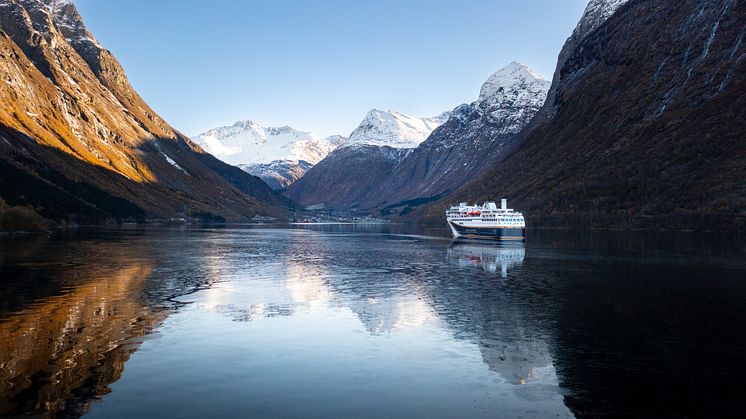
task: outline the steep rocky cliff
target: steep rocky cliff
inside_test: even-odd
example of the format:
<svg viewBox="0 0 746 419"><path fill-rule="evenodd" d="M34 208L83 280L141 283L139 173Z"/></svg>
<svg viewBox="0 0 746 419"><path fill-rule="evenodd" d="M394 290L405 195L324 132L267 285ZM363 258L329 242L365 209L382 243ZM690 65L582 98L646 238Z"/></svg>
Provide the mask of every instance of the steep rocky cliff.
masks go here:
<svg viewBox="0 0 746 419"><path fill-rule="evenodd" d="M603 4L619 7L607 19L585 31L587 14L561 54L552 90L540 117L527 128L520 143L510 155L448 199L474 201L508 196L513 206L526 212L529 225L667 228L743 228L746 215L746 80L746 44L746 2L730 0L696 1L663 0L595 1L588 6ZM422 221L441 222L444 200L432 206Z"/></svg>
<svg viewBox="0 0 746 419"><path fill-rule="evenodd" d="M131 217L161 216L166 217L196 215L209 213L235 219L245 219L258 213L277 212L276 208L290 206L289 201L275 194L260 180L213 158L172 128L149 108L129 84L122 68L109 51L103 48L86 29L73 3L68 0L0 0L0 143L0 196L11 205L29 205L50 219L94 222Z"/></svg>

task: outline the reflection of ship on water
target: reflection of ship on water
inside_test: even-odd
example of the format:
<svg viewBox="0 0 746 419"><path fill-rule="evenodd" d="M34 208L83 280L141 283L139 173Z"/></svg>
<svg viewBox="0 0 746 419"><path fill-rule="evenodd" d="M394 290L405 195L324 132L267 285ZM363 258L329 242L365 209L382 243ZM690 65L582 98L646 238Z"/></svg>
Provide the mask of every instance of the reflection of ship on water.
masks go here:
<svg viewBox="0 0 746 419"><path fill-rule="evenodd" d="M525 256L525 249L522 245L499 245L491 243L479 243L471 241L457 240L448 247L447 258L449 262L457 264L462 267L474 267L479 268L491 273L496 273L499 269L503 278L507 277L508 269L521 264Z"/></svg>

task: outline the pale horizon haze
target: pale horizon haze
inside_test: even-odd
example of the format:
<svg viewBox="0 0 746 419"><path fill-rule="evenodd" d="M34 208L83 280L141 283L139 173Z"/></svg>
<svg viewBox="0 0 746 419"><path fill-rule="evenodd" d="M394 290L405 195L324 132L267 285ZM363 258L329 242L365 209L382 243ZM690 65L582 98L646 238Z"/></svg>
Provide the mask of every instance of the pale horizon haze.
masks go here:
<svg viewBox="0 0 746 419"><path fill-rule="evenodd" d="M266 126L288 126L326 136L334 134L349 135L370 108L396 111L419 117L434 116L476 99L481 85L492 73L513 61L523 62L547 79L551 79L560 48L571 33L587 4L587 0L470 1L461 3L439 0L352 2L337 0L283 0L268 2L217 0L209 2L202 0L120 1L74 0L90 31L122 64L132 84L150 106L178 130L193 136L215 127L249 119Z"/></svg>

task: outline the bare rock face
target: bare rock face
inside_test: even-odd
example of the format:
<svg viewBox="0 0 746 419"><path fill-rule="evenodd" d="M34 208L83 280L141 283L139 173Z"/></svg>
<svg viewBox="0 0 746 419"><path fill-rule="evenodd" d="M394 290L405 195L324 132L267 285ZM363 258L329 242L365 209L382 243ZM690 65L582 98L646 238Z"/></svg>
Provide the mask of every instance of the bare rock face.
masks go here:
<svg viewBox="0 0 746 419"><path fill-rule="evenodd" d="M704 2L669 0L630 0L584 36L571 50L564 50L546 106L541 113L544 117L531 125L510 155L448 199L469 200L507 197L526 214L530 225L668 228L744 228L746 224L746 145L746 44L746 5L743 1L719 0ZM441 221L445 200L433 205L422 220Z"/></svg>
<svg viewBox="0 0 746 419"><path fill-rule="evenodd" d="M553 116L556 110L555 103L555 97L561 76L560 71L569 57L576 49L588 34L592 33L629 0L590 0L578 24L571 35L566 41L559 55L555 73L552 80L552 85L548 93L546 103L548 105L543 108L537 121L543 117L549 117Z"/></svg>
<svg viewBox="0 0 746 419"><path fill-rule="evenodd" d="M0 143L0 173L0 196L13 205L29 205L37 208L48 218L61 221L71 217L77 221L98 222L108 219L153 216L173 217L209 213L235 219L245 219L275 206L288 206L289 202L275 194L258 179L217 161L171 127L154 112L131 87L122 68L109 51L102 48L85 27L73 3L62 0L0 0Z"/></svg>

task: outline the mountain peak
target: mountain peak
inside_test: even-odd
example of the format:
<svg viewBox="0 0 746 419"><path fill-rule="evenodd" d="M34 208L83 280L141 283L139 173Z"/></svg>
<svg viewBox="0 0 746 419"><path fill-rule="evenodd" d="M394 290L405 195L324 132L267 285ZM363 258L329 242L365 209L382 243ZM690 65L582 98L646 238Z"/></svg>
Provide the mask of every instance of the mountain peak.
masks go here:
<svg viewBox="0 0 746 419"><path fill-rule="evenodd" d="M537 90L542 90L545 85L547 91L551 83L539 75L528 66L516 61L514 61L492 74L481 87L478 103L488 103L494 101L495 97L508 90L515 89L516 86L536 86Z"/></svg>
<svg viewBox="0 0 746 419"><path fill-rule="evenodd" d="M583 38L602 24L610 17L624 4L629 0L590 0L579 23L575 29L572 36L579 38Z"/></svg>
<svg viewBox="0 0 746 419"><path fill-rule="evenodd" d="M288 186L304 175L308 170L345 142L347 138L340 136L334 136L323 138L310 132L298 130L286 125L277 127L265 127L251 120L241 120L232 125L212 129L193 138L193 140L208 152L226 163L238 166L245 171L262 179L274 189L278 189Z"/></svg>
<svg viewBox="0 0 746 419"><path fill-rule="evenodd" d="M230 127L232 127L238 129L248 129L256 127L261 127L261 125L257 123L252 120L240 120L236 122ZM230 128L228 127L220 127L223 128ZM221 128L217 128L215 129L219 129Z"/></svg>
<svg viewBox="0 0 746 419"><path fill-rule="evenodd" d="M514 61L491 75L482 86L476 106L479 111L487 116L490 122L500 126L499 130L504 134L516 133L522 129L545 102L551 83L524 64ZM516 113L516 108L523 111Z"/></svg>
<svg viewBox="0 0 746 419"><path fill-rule="evenodd" d="M52 11L58 10L70 5L74 6L74 1L72 0L43 0L46 4L48 8Z"/></svg>
<svg viewBox="0 0 746 419"><path fill-rule="evenodd" d="M384 111L377 109L370 109L360 125L351 133L347 146L368 144L366 145L389 146L395 148L415 148L428 137L433 130L447 120L450 113L446 112L431 118L420 118L393 111Z"/></svg>
<svg viewBox="0 0 746 419"><path fill-rule="evenodd" d="M344 142L345 138L340 136L330 137L326 139L310 132L298 130L286 125L278 127L265 127L251 120L241 120L232 125L215 128L194 137L193 140L207 151L229 164L237 165L266 164L281 160L292 161L305 161L312 165L316 163L322 159L335 148Z"/></svg>

